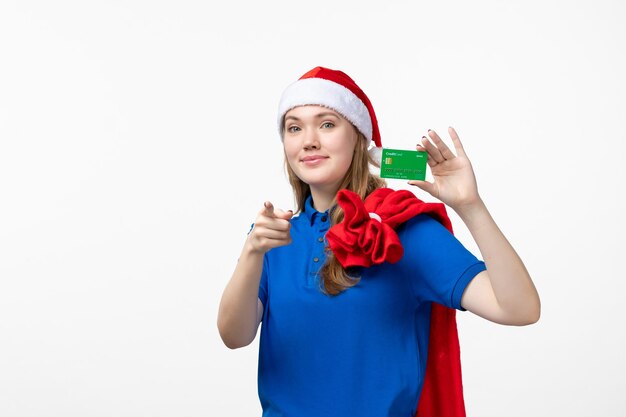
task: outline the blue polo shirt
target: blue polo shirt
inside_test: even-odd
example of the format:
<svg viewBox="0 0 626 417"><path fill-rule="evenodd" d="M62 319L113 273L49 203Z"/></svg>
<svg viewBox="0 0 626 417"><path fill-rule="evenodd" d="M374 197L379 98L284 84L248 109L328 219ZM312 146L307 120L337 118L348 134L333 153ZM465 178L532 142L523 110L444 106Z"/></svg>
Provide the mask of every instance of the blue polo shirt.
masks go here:
<svg viewBox="0 0 626 417"><path fill-rule="evenodd" d="M382 417L389 416L414 417L423 382L427 356L431 301L463 311L460 302L464 289L475 275L485 269L485 265L473 255L446 229L439 222L424 214L414 217L396 229L405 253L399 262L355 269L361 278L359 283L336 296L327 296L319 290L318 272L325 260L325 234L330 225L329 213L316 211L309 195L303 212L291 220L292 244L270 250L265 255L258 296L264 306L260 339L258 378L258 391L264 417L306 417L337 416Z"/></svg>

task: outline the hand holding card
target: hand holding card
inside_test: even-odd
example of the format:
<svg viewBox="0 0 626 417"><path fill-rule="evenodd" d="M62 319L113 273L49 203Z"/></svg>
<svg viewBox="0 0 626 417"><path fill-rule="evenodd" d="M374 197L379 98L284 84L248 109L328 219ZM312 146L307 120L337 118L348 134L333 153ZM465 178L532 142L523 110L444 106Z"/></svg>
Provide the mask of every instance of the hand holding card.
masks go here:
<svg viewBox="0 0 626 417"><path fill-rule="evenodd" d="M452 152L435 131L429 130L428 137L422 137L422 143L417 145L416 150L428 153L428 164L434 178L433 183L421 180L407 182L416 186L437 198L457 212L461 209L469 208L481 202L473 169L456 132L451 126L448 131L452 139L457 155Z"/></svg>

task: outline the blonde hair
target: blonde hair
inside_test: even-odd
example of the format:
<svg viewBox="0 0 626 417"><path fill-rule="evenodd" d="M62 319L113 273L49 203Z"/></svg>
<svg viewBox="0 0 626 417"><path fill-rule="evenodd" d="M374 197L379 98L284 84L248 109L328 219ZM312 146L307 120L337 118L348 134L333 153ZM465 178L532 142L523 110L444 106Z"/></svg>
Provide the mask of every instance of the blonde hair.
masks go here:
<svg viewBox="0 0 626 417"><path fill-rule="evenodd" d="M347 189L356 193L363 199L376 189L386 186L386 181L370 172L370 164L380 169L378 162L373 159L367 149L367 142L365 138L355 127L357 134L357 141L351 164L338 189ZM319 272L320 282L320 290L329 295L337 295L360 282L360 277L354 275L354 270L350 272L343 268L328 246L324 249L328 257ZM285 166L293 191L297 209L296 213L304 211L305 201L311 193L309 185L300 179L291 168L285 155ZM345 214L337 203L335 196L330 204L335 206L330 212L331 226L341 222Z"/></svg>

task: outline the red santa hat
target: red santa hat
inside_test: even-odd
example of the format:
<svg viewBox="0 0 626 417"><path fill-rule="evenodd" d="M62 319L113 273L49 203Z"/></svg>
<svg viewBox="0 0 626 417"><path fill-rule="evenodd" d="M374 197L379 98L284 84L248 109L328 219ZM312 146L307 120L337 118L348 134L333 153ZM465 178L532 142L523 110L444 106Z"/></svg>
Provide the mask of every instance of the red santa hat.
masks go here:
<svg viewBox="0 0 626 417"><path fill-rule="evenodd" d="M284 131L284 116L290 109L304 105L319 105L327 107L337 112L354 125L366 138L368 147L373 140L374 145L370 150L371 155L379 162L382 151L382 145L376 116L372 105L369 99L357 84L344 72L321 67L317 67L305 73L305 74L286 88L281 97L278 110L278 127L282 140Z"/></svg>

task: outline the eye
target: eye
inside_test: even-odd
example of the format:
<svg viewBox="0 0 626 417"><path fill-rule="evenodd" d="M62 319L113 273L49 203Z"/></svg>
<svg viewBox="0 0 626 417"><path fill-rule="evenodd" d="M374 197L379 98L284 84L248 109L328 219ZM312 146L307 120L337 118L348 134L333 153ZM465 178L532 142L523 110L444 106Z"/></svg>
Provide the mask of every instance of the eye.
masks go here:
<svg viewBox="0 0 626 417"><path fill-rule="evenodd" d="M291 133L293 133L300 130L301 129L297 126L291 126L287 128L287 131Z"/></svg>
<svg viewBox="0 0 626 417"><path fill-rule="evenodd" d="M334 123L330 122L324 122L322 126L322 127L327 128L331 128L335 126Z"/></svg>

